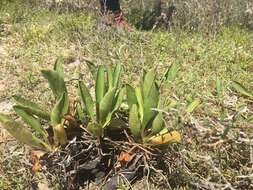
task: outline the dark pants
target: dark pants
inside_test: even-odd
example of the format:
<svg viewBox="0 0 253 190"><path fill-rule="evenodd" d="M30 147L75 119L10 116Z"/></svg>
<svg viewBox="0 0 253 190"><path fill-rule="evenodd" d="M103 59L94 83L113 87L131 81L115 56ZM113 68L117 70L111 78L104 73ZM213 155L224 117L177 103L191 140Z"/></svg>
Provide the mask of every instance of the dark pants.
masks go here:
<svg viewBox="0 0 253 190"><path fill-rule="evenodd" d="M102 12L109 11L116 12L120 10L120 5L119 0L100 0L101 8Z"/></svg>

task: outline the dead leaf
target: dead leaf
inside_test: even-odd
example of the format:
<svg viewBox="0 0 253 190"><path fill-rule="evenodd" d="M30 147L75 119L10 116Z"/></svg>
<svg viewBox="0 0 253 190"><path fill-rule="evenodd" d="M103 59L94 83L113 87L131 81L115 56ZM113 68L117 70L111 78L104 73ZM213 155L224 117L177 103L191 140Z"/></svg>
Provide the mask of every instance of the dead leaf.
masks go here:
<svg viewBox="0 0 253 190"><path fill-rule="evenodd" d="M42 164L41 166L40 162L36 162L32 167L32 171L35 173L41 171L42 169Z"/></svg>
<svg viewBox="0 0 253 190"><path fill-rule="evenodd" d="M177 143L181 141L181 135L180 133L176 131L171 131L173 132L169 132L155 137L151 139L150 140L151 143L155 145L158 145L170 143Z"/></svg>
<svg viewBox="0 0 253 190"><path fill-rule="evenodd" d="M127 162L131 161L133 156L126 152L121 152L121 153L118 159L120 162Z"/></svg>
<svg viewBox="0 0 253 190"><path fill-rule="evenodd" d="M31 151L30 160L33 165L32 167L32 171L35 173L41 171L42 167L40 159L45 153L45 152L38 150L33 150L35 151Z"/></svg>

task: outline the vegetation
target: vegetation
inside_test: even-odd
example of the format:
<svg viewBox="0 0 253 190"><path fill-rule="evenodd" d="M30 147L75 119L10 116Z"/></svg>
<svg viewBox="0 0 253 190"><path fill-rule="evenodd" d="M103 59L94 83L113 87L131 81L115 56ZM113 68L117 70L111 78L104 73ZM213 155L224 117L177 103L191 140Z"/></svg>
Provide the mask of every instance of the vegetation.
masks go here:
<svg viewBox="0 0 253 190"><path fill-rule="evenodd" d="M252 99L253 35L250 29L250 17L244 17L244 9L237 7L234 12L228 11L228 20L224 19L225 13L221 7L219 17L204 17L203 13L211 15L211 6L206 7L209 11L202 10L204 1L196 7L202 11L184 12L184 17L179 13L187 3L177 5L178 12L174 15L175 26L170 33L166 31L136 31L130 34L104 27L93 13L86 11L65 11L57 6L48 8L36 3L15 1L0 1L0 61L1 65L0 80L0 96L1 112L9 112L14 119L17 115L24 119L22 126L3 114L0 119L12 129L22 128L26 136L32 129L35 145L52 152L39 158L43 161L42 171L53 179L52 185L63 184L64 173L59 172L65 167L72 168L76 167L65 162L59 158L78 158L80 164L84 164L83 159L94 160L89 165L100 163L101 159L113 169L110 178L124 174L129 167L136 168L141 165L138 171L148 178L136 184L132 188L153 185L157 188L186 189L251 189L251 141L253 114ZM98 108L96 93L96 79L88 72L87 59L95 63L95 69L104 70L104 87L104 97L112 83L106 78L111 78L111 72L116 65L122 65L125 71L120 73L121 79L115 94L119 94L122 88L125 95L130 87L135 95L136 89L144 88L142 81L156 71L156 79L148 85L157 86L162 107L155 101L155 109L151 111L157 115L151 117L147 125L141 119L140 104L122 103L115 113L112 108L104 115L112 115L112 119L121 119L126 126L128 123L128 113L136 117L141 123L142 134L137 130L139 138L132 136L136 131L124 128L128 135L117 129L110 130L109 124L105 126L105 121L97 118ZM45 182L40 173L31 174L30 167L26 166L28 152L11 138L6 136L1 127L0 138L0 189L22 189L26 187L33 187ZM80 144L78 139L69 138L70 132L65 128L68 142L57 139L60 135L54 135L51 127L64 122L66 128L73 119L62 109L57 109L63 106L67 98L70 112L80 126L85 128L90 123L99 124L99 134L92 130L82 131L84 144ZM177 130L182 138L180 145L150 146L151 129L156 117L158 121L170 131ZM47 79L41 77L41 68L51 68L56 62L54 70L44 70L42 75L53 72L61 76L61 64L64 69L64 85L60 92L50 85L55 95L48 89ZM127 16L134 25L138 16L129 10ZM16 114L3 108L15 101ZM34 110L30 110L27 103L21 103L28 100L37 102ZM99 153L99 143L110 148L102 148L103 157ZM98 174L86 165L81 166L86 170ZM177 71L177 78L172 74L164 75L164 73L172 73L173 69ZM89 147L93 147L95 151L88 155ZM51 116L53 110L58 110L56 117ZM115 138L115 133L122 135L120 140ZM165 135L160 130L155 137ZM28 130L24 122L33 127ZM12 98L14 94L25 96ZM77 157L80 149L85 151ZM103 175L109 171L99 170ZM66 99L65 86L69 93ZM121 166L110 165L110 161ZM215 18L221 21L216 25ZM77 181L81 184L86 185L84 181ZM248 18L249 24L243 24ZM162 82L166 76L168 81ZM75 71L79 66L81 71ZM242 2L240 6L247 6ZM125 11L127 4L123 4ZM78 96L75 92L79 88ZM48 143L48 136L52 137ZM112 145L111 140L117 143ZM235 0L231 3L234 7ZM60 147L65 147L63 152ZM102 178L94 177L93 180ZM198 22L200 18L205 20ZM107 155L113 155L109 159ZM113 154L110 150L115 150Z"/></svg>

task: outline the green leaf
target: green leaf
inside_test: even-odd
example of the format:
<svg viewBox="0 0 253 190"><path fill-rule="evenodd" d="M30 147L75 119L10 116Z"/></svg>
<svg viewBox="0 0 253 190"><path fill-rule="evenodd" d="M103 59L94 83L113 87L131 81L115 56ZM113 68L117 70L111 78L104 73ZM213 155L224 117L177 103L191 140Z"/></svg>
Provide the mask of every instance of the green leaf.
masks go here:
<svg viewBox="0 0 253 190"><path fill-rule="evenodd" d="M50 145L47 144L41 140L36 137L22 125L20 123L16 122L13 120L8 116L0 113L0 123L2 123L3 127L15 138L19 141L34 148L36 148L47 151L51 151L51 149Z"/></svg>
<svg viewBox="0 0 253 190"><path fill-rule="evenodd" d="M63 93L61 97L57 102L52 110L51 115L51 125L54 126L61 123L63 117L68 111L68 98L66 93Z"/></svg>
<svg viewBox="0 0 253 190"><path fill-rule="evenodd" d="M110 125L112 117L114 113L115 112L117 111L122 103L124 96L124 88L123 88L117 93L114 103L115 101L113 108L114 109L110 112L109 113L106 117L106 120L104 124L103 123L103 128L109 125Z"/></svg>
<svg viewBox="0 0 253 190"><path fill-rule="evenodd" d="M250 98L253 98L253 94L248 91L243 85L238 82L234 81L232 81L232 86L235 90L241 94Z"/></svg>
<svg viewBox="0 0 253 190"><path fill-rule="evenodd" d="M113 107L113 101L115 97L116 89L117 88L113 88L113 89L107 92L101 101L99 107L99 120L102 124L106 119L107 115L112 111Z"/></svg>
<svg viewBox="0 0 253 190"><path fill-rule="evenodd" d="M30 100L25 99L20 96L16 95L13 96L13 97L17 104L18 105L25 111L33 115L35 115L41 118L48 120L50 119L50 114L46 109L41 107L35 103L30 101Z"/></svg>
<svg viewBox="0 0 253 190"><path fill-rule="evenodd" d="M160 111L156 116L154 120L153 121L151 130L151 134L149 135L155 135L161 131L164 127L164 123L162 114Z"/></svg>
<svg viewBox="0 0 253 190"><path fill-rule="evenodd" d="M119 79L122 67L120 64L117 64L113 74L113 85L114 87L118 87Z"/></svg>
<svg viewBox="0 0 253 190"><path fill-rule="evenodd" d="M143 99L141 89L139 86L135 88L135 93L137 100L139 108L139 112L141 121L143 121L144 111L143 103Z"/></svg>
<svg viewBox="0 0 253 190"><path fill-rule="evenodd" d="M135 89L131 86L128 84L126 86L127 98L127 102L130 110L133 104L137 104L137 98L135 94Z"/></svg>
<svg viewBox="0 0 253 190"><path fill-rule="evenodd" d="M156 84L154 80L153 83L150 88L150 91L148 96L144 98L144 115L142 125L146 127L147 124L155 117L156 113L157 112L151 109L153 108L157 108L159 100L159 93L157 84Z"/></svg>
<svg viewBox="0 0 253 190"><path fill-rule="evenodd" d="M111 90L113 87L113 72L111 67L110 66L107 70L107 74L108 86L109 89L107 90Z"/></svg>
<svg viewBox="0 0 253 190"><path fill-rule="evenodd" d="M154 70L150 70L152 71L147 72L144 78L143 87L143 93L144 101L146 97L150 96L150 94L152 90L153 86L155 82L156 74Z"/></svg>
<svg viewBox="0 0 253 190"><path fill-rule="evenodd" d="M37 132L42 135L42 136L46 138L48 136L46 131L41 125L39 121L40 120L38 120L34 117L25 111L22 107L17 105L13 107L17 115L21 117L25 122Z"/></svg>
<svg viewBox="0 0 253 190"><path fill-rule="evenodd" d="M86 63L94 79L95 80L96 80L97 72L97 68L94 63L88 60L85 60Z"/></svg>
<svg viewBox="0 0 253 190"><path fill-rule="evenodd" d="M175 78L179 70L179 64L175 63L172 63L168 69L165 75L165 80L168 81L173 81Z"/></svg>
<svg viewBox="0 0 253 190"><path fill-rule="evenodd" d="M44 77L48 80L50 88L52 89L53 93L57 100L61 97L64 92L67 92L67 89L63 78L57 71L51 70L43 70L41 71Z"/></svg>
<svg viewBox="0 0 253 190"><path fill-rule="evenodd" d="M125 88L121 88L119 92L117 94L114 103L113 101L114 105L113 112L117 111L120 107L123 101L124 97Z"/></svg>
<svg viewBox="0 0 253 190"><path fill-rule="evenodd" d="M138 108L136 104L133 104L130 111L129 116L129 127L131 132L135 139L141 141L141 122L138 115Z"/></svg>
<svg viewBox="0 0 253 190"><path fill-rule="evenodd" d="M95 89L96 93L95 91L96 97L96 103L99 104L100 104L101 101L104 96L105 90L104 71L104 66L102 65L100 65L98 69L98 71L96 81L96 85Z"/></svg>
<svg viewBox="0 0 253 190"><path fill-rule="evenodd" d="M202 102L198 99L196 99L190 103L187 107L186 110L188 113L192 113L201 103Z"/></svg>
<svg viewBox="0 0 253 190"><path fill-rule="evenodd" d="M95 114L95 109L94 111L95 105L91 96L88 89L84 83L82 82L84 81L79 81L79 90L82 101L84 104L86 109L92 120L95 120L96 119Z"/></svg>
<svg viewBox="0 0 253 190"><path fill-rule="evenodd" d="M54 65L54 71L55 71L64 78L64 69L62 64L63 60L63 59L64 58L61 57L57 58L57 59Z"/></svg>
<svg viewBox="0 0 253 190"><path fill-rule="evenodd" d="M97 137L101 137L103 134L102 126L100 124L96 123L95 123L91 122L93 123L89 123L87 127L87 130L95 136Z"/></svg>
<svg viewBox="0 0 253 190"><path fill-rule="evenodd" d="M103 123L102 128L104 128L108 126L109 125L110 125L113 114L113 112L109 112L106 117L104 124Z"/></svg>

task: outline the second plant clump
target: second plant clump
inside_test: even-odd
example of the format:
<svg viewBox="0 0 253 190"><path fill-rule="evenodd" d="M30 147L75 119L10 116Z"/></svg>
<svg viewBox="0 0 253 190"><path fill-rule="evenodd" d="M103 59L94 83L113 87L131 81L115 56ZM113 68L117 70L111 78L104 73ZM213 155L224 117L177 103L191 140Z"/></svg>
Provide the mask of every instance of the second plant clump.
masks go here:
<svg viewBox="0 0 253 190"><path fill-rule="evenodd" d="M97 68L92 62L86 61L95 80L95 93L94 98L86 85L78 68L78 79L76 83L77 89L77 95L75 98L68 96L67 87L64 77L63 67L61 63L57 62L52 70L41 70L42 74L47 80L55 98L55 102L50 111L35 103L15 94L14 99L16 104L13 108L16 113L24 122L18 122L7 115L0 113L0 122L9 133L19 141L32 147L47 152L56 152L60 147L64 147L75 138L81 139L83 133L90 135L92 139L97 139L100 144L105 139L111 138L110 131L117 130L125 131L121 139L122 133L115 133L120 142L125 141L129 144L143 144L150 147L173 142L180 142L181 136L179 132L175 131L170 131L166 125L161 110L163 101L160 92L160 87L162 83L172 79L177 71L175 64L171 65L164 77L162 81L158 81L154 70L149 71L144 73L137 86L134 87L128 84L122 84L120 77L123 70L122 66L119 64L114 67L106 67L100 64ZM30 126L30 131L26 126Z"/></svg>

